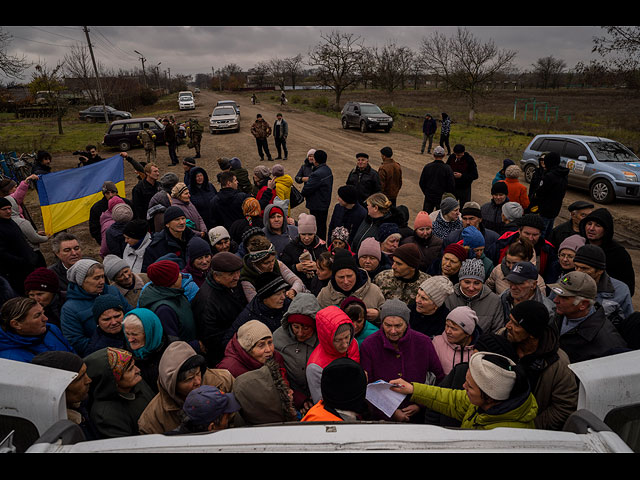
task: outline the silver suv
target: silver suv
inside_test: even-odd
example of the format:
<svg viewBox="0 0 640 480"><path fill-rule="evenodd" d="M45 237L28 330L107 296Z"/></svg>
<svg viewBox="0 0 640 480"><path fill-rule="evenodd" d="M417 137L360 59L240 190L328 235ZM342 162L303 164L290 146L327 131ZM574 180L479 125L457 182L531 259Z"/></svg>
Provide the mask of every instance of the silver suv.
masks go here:
<svg viewBox="0 0 640 480"><path fill-rule="evenodd" d="M568 182L569 186L588 191L594 202L605 204L612 203L617 198L640 199L640 159L626 147L620 143L603 137L576 135L545 134L536 136L526 148L520 161L526 181L530 182L534 172L538 165L538 158L544 153L553 151L559 154L561 158L561 165L569 169Z"/></svg>

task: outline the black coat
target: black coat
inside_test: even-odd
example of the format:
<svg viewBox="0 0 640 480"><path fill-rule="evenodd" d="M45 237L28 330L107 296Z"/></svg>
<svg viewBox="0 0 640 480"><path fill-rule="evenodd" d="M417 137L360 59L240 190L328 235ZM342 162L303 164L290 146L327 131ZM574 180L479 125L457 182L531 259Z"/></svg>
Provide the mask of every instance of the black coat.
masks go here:
<svg viewBox="0 0 640 480"><path fill-rule="evenodd" d="M334 229L339 226L345 227L349 232L349 244L351 244L356 232L361 224L367 216L367 210L360 204L356 203L353 208L348 209L338 204L335 205L329 225L328 235L330 237Z"/></svg>
<svg viewBox="0 0 640 480"><path fill-rule="evenodd" d="M461 177L455 179L455 188L459 190L470 188L474 180L478 179L478 174L477 165L473 157L466 151L463 156L458 160L454 153L450 155L446 163L451 167L454 172L462 173Z"/></svg>
<svg viewBox="0 0 640 480"><path fill-rule="evenodd" d="M24 280L38 265L39 258L36 253L26 240L19 226L12 219L0 219L0 273L9 283L16 293L22 295L24 292Z"/></svg>
<svg viewBox="0 0 640 480"><path fill-rule="evenodd" d="M143 179L138 182L133 188L132 193L132 198L134 218L147 219L147 212L151 198L159 191L159 186L157 182L152 186L147 180Z"/></svg>
<svg viewBox="0 0 640 480"><path fill-rule="evenodd" d="M321 164L315 167L308 180L304 185L301 191L302 196L306 198L306 207L310 210L327 210L331 203L333 183L333 175L331 169L325 164Z"/></svg>
<svg viewBox="0 0 640 480"><path fill-rule="evenodd" d="M216 226L212 209L213 200L217 194L217 190L212 183L211 184L207 173L202 167L195 167L190 170L190 173L189 191L191 196L190 200L202 218L207 228L210 229ZM201 172L204 176L204 183L199 187L195 180L195 176Z"/></svg>
<svg viewBox="0 0 640 480"><path fill-rule="evenodd" d="M554 218L559 214L562 207L562 203L567 189L569 168L556 166L546 171L535 193L532 203L538 206L538 214L546 218Z"/></svg>
<svg viewBox="0 0 640 480"><path fill-rule="evenodd" d="M215 281L210 272L194 298L191 305L196 326L197 338L205 345L207 364L211 367L216 365L223 358L226 345L223 341L223 337L234 321L247 305L247 300L239 283L237 287L231 289L223 286Z"/></svg>
<svg viewBox="0 0 640 480"><path fill-rule="evenodd" d="M212 218L215 224L219 226L224 226L228 231L236 220L244 218L242 210L242 204L249 195L241 191L228 187L221 189L212 201L211 206Z"/></svg>
<svg viewBox="0 0 640 480"><path fill-rule="evenodd" d="M373 194L381 191L381 184L378 172L369 165L362 170L357 167L350 172L346 181L346 185L354 186L358 192L358 198L360 203L364 205L367 198Z"/></svg>
<svg viewBox="0 0 640 480"><path fill-rule="evenodd" d="M443 194L446 193L454 193L455 189L455 180L452 168L447 164L440 160L434 160L423 167L419 182L421 190L425 196L425 200L434 205L439 205Z"/></svg>
<svg viewBox="0 0 640 480"><path fill-rule="evenodd" d="M153 234L152 241L145 250L142 268L142 273L146 273L148 266L155 262L159 258L169 254L174 254L186 264L187 262L187 245L190 239L195 235L191 229L186 228L183 235L183 242L172 236L166 227L161 231Z"/></svg>
<svg viewBox="0 0 640 480"><path fill-rule="evenodd" d="M305 246L300 240L299 236L287 244L280 255L280 259L293 273L299 277L308 289L311 285L314 277L309 277L304 273L297 270L296 266L299 262L299 258L305 250L311 254L312 260L316 261L321 254L327 251L327 245L316 236L310 247Z"/></svg>

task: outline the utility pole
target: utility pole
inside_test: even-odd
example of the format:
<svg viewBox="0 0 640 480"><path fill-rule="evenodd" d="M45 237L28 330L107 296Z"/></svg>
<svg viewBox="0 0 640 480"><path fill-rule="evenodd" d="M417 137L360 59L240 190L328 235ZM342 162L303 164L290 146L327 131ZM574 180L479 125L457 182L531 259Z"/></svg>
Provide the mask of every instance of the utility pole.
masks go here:
<svg viewBox="0 0 640 480"><path fill-rule="evenodd" d="M143 75L144 81L145 86L147 86L147 81L145 67L146 58L139 52L136 50L133 51L139 55L140 55L140 59L142 64Z"/></svg>
<svg viewBox="0 0 640 480"><path fill-rule="evenodd" d="M89 31L87 26L84 26L83 29L85 33L95 73L97 84L99 94L102 100L103 106L103 110L105 121L107 124L109 123L107 110L106 109L106 105L104 95L101 86L97 67L91 43L89 37Z"/></svg>

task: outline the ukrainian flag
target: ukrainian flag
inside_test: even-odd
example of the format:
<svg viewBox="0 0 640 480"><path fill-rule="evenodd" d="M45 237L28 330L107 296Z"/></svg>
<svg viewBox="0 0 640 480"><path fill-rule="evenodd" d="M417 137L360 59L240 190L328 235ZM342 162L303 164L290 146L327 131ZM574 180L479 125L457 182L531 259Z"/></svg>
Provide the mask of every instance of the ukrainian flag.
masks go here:
<svg viewBox="0 0 640 480"><path fill-rule="evenodd" d="M42 175L37 182L37 188L43 219L45 234L51 235L89 220L91 206L102 198L102 187L105 181L111 181L116 184L119 196L125 198L124 169L123 159L119 154L110 158L85 166Z"/></svg>

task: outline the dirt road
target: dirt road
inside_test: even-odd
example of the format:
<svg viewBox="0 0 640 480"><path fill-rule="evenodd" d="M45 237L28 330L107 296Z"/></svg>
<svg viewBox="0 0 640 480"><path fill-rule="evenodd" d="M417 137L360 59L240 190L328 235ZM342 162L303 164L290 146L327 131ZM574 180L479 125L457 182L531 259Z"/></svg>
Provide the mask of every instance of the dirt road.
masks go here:
<svg viewBox="0 0 640 480"><path fill-rule="evenodd" d="M393 150L395 159L401 164L403 171L403 185L397 203L408 206L412 219L422 207L423 197L418 184L423 166L432 160L431 155L420 155L420 140L395 130L389 133L379 132L362 133L355 129L343 130L338 119L298 110L293 105L280 106L263 103L252 106L248 94L222 94L204 91L196 96L197 110L187 112L171 111L179 122L192 117L198 118L203 125L208 125L208 118L217 100L230 99L237 101L241 108L241 128L238 133L226 132L211 134L206 131L203 135L201 154L198 164L209 172L210 178L214 178L219 169L216 160L220 157L238 157L250 173L260 162L254 137L250 134L250 127L259 112L271 125L275 120L276 113L281 112L289 125L289 136L287 142L289 152L288 161L276 161L283 165L286 173L294 177L310 148L321 149L327 152L329 165L334 175L333 197L336 202L337 188L344 184L349 172L355 165L355 153L364 152L369 155L372 167L377 168L381 164L380 149L389 145ZM480 177L473 185L472 199L481 204L489 200L491 182L497 170L501 169L502 159L486 157L471 152L477 162ZM636 238L640 238L637 219L639 211L638 203L617 203L609 208L616 219L616 229L628 226L624 233L634 233ZM169 167L169 158L166 147L158 147L158 162L162 173L173 171L182 176L182 166ZM135 177L131 167L126 163L126 188L128 196L135 183ZM578 199L588 199L586 194L571 190L565 197L565 206ZM630 250L636 271L640 278L640 255L638 250ZM183 145L178 148L179 159L193 155L194 151ZM139 148L128 153L141 160L144 156ZM277 156L274 142L270 138L269 147L273 157ZM74 161L73 156L56 158L56 162ZM302 205L294 211L294 216L305 210ZM635 300L636 309L640 308L640 301ZM452 144L455 143L455 132L452 132ZM106 152L101 152L104 158L110 155ZM266 160L262 164L274 165ZM567 215L566 208L561 215Z"/></svg>

